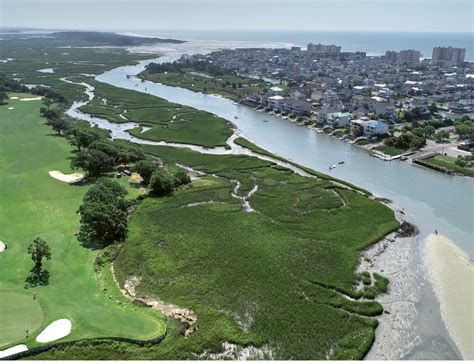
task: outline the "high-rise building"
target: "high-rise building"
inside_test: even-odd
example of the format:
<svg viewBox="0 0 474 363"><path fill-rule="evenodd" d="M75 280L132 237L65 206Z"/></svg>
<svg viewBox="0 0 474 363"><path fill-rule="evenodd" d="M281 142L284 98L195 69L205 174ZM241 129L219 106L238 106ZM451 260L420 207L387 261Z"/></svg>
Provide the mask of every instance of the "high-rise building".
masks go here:
<svg viewBox="0 0 474 363"><path fill-rule="evenodd" d="M466 50L465 48L443 47L434 47L432 55L432 64L444 66L460 65L464 63Z"/></svg>
<svg viewBox="0 0 474 363"><path fill-rule="evenodd" d="M340 53L342 47L334 45L330 45L316 44L310 43L307 45L307 49L309 52L316 53Z"/></svg>
<svg viewBox="0 0 474 363"><path fill-rule="evenodd" d="M408 50L403 50L399 52L399 56L398 63L402 64L407 63L415 63L419 62L421 55L420 51L412 50L414 49L410 49Z"/></svg>
<svg viewBox="0 0 474 363"><path fill-rule="evenodd" d="M406 64L409 63L418 63L420 59L421 55L422 54L418 51L410 49L411 50L403 50L399 52L391 51L387 51L385 54L385 62L388 63Z"/></svg>

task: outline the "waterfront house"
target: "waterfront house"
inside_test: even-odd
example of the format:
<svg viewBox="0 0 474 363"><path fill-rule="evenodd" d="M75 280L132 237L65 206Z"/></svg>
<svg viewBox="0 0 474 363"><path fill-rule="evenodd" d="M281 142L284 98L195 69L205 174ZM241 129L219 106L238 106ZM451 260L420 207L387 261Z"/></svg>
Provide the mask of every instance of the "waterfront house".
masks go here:
<svg viewBox="0 0 474 363"><path fill-rule="evenodd" d="M358 130L362 127L364 136L369 137L380 135L384 135L389 133L389 126L385 123L380 121L370 120L366 117L362 117L362 118L357 120L353 120L350 122L352 131Z"/></svg>

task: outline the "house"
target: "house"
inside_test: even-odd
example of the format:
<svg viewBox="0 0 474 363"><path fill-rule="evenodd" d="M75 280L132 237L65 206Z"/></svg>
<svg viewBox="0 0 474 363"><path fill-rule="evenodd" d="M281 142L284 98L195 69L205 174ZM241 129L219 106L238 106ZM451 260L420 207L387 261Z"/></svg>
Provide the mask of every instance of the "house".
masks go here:
<svg viewBox="0 0 474 363"><path fill-rule="evenodd" d="M327 115L327 122L326 120L327 125L332 126L330 127L336 128L343 127L348 125L351 117L351 113L349 112L335 112Z"/></svg>
<svg viewBox="0 0 474 363"><path fill-rule="evenodd" d="M379 121L370 120L366 117L357 120L353 120L350 122L351 126L353 132L361 128L363 129L363 135L367 137L372 137L378 135L383 135L389 133L389 128L387 124L383 122Z"/></svg>

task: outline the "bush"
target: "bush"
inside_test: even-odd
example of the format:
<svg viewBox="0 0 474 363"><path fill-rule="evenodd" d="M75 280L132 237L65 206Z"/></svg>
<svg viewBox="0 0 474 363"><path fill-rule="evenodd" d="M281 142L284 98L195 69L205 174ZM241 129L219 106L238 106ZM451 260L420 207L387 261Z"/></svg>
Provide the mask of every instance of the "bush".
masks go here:
<svg viewBox="0 0 474 363"><path fill-rule="evenodd" d="M150 178L149 187L151 189L151 193L157 195L165 195L171 193L175 184L175 178L163 170L157 170L153 172Z"/></svg>
<svg viewBox="0 0 474 363"><path fill-rule="evenodd" d="M149 185L150 179L157 166L153 161L147 160L140 160L134 165L133 170L135 172L139 174L142 178L145 185Z"/></svg>

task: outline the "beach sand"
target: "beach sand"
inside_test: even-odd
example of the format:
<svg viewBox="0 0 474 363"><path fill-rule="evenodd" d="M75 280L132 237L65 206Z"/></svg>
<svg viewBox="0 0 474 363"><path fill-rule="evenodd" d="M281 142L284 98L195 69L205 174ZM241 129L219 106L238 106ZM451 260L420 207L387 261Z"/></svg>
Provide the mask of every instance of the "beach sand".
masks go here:
<svg viewBox="0 0 474 363"><path fill-rule="evenodd" d="M469 360L474 359L474 267L468 256L451 241L444 236L431 234L424 240L424 266L428 274L429 281L432 283L436 295L440 303L441 313L451 337L456 343L462 354L464 359Z"/></svg>

